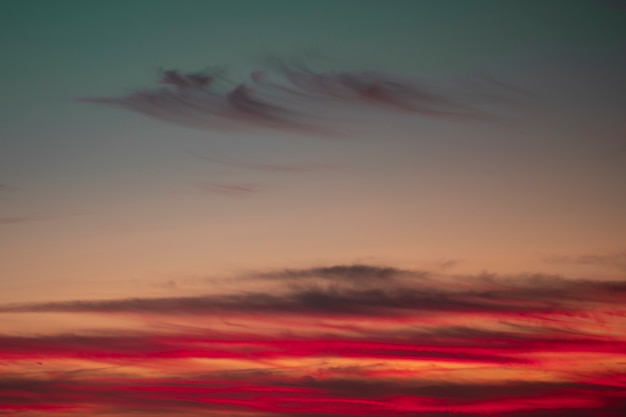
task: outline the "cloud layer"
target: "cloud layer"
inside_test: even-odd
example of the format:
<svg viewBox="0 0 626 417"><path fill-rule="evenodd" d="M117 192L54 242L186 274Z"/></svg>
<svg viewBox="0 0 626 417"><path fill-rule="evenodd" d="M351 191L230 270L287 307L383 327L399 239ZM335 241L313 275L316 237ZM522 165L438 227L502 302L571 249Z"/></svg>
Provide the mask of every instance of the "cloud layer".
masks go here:
<svg viewBox="0 0 626 417"><path fill-rule="evenodd" d="M70 334L0 335L0 406L4 411L72 415L96 412L106 414L249 415L387 416L391 415L460 416L494 415L511 416L621 416L626 405L626 337L624 333L626 284L622 281L573 280L552 276L451 276L436 272L407 270L386 266L354 264L258 272L229 279L228 285L210 295L185 297L85 300L0 306L1 314L31 313L44 318L57 313L105 318L119 315L143 325L143 330L90 331L83 329ZM245 291L252 281L268 290Z"/></svg>

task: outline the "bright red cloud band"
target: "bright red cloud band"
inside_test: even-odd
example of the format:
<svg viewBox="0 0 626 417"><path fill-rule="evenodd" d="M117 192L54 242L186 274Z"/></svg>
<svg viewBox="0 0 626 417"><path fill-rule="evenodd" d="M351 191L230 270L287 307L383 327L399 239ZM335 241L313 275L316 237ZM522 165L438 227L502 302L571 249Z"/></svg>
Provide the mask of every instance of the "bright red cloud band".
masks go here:
<svg viewBox="0 0 626 417"><path fill-rule="evenodd" d="M267 281L277 293L177 298L61 302L0 307L1 312L15 314L30 312L45 316L49 312L105 318L122 314L148 326L140 332L0 336L0 409L12 413L31 415L58 414L72 416L94 413L125 415L153 414L204 415L277 415L450 416L500 415L510 417L571 416L622 416L626 405L626 336L623 330L625 311L621 301L626 289L621 282L573 281L551 277L517 278L467 277L461 286L423 273L357 265L285 271L253 277L261 282ZM150 323L176 318L176 331L153 330Z"/></svg>

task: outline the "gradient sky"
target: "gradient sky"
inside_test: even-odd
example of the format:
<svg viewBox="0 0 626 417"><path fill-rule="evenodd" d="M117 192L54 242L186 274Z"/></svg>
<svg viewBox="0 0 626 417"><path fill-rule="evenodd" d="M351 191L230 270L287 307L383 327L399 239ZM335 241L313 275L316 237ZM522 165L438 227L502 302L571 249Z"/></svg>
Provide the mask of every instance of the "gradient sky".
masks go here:
<svg viewBox="0 0 626 417"><path fill-rule="evenodd" d="M22 0L3 2L0 25L0 410L22 416L175 414L180 415L422 415L599 416L621 416L626 394L626 214L626 2L595 0L400 0L60 1ZM212 85L168 86L167 69L191 84L201 75L214 78Z"/></svg>

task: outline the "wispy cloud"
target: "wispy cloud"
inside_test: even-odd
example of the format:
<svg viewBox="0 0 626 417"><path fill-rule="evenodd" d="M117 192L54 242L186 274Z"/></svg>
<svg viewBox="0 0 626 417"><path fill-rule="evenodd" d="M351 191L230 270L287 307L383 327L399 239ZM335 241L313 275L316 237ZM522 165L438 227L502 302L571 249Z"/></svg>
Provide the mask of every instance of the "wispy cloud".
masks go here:
<svg viewBox="0 0 626 417"><path fill-rule="evenodd" d="M331 164L317 163L279 163L255 162L235 160L230 158L209 156L195 152L190 152L190 155L195 157L212 163L244 169L280 173L295 173L322 172L331 170L335 170L339 167Z"/></svg>
<svg viewBox="0 0 626 417"><path fill-rule="evenodd" d="M0 217L0 225L7 225L25 223L30 222L35 220L36 218L32 216L22 215L16 215L14 216L6 216Z"/></svg>
<svg viewBox="0 0 626 417"><path fill-rule="evenodd" d="M626 252L619 252L621 253L599 254L587 254L572 256L555 255L544 258L545 261L551 263L577 264L578 265L592 265L606 267L622 271L626 271Z"/></svg>
<svg viewBox="0 0 626 417"><path fill-rule="evenodd" d="M198 189L203 193L228 197L236 197L249 196L260 193L264 188L259 184L241 183L214 183L206 181L202 181L195 184Z"/></svg>
<svg viewBox="0 0 626 417"><path fill-rule="evenodd" d="M48 213L40 214L18 215L14 215L4 216L0 217L0 225L10 225L26 223L35 222L45 222L62 219L79 215L83 215L79 211L74 213L56 214L46 214Z"/></svg>
<svg viewBox="0 0 626 417"><path fill-rule="evenodd" d="M223 74L214 73L187 73L177 70L163 71L158 83L165 86L155 90L142 90L120 98L80 98L78 101L118 106L164 121L204 129L220 129L257 128L285 130L324 135L339 135L331 126L338 110L361 106L401 112L420 117L462 121L483 121L492 120L493 116L473 105L470 101L493 100L494 94L484 96L476 95L471 100L461 99L459 95L421 81L378 71L316 71L303 62L291 62L273 57L269 61L270 69L262 69L251 72L247 80L225 87ZM502 85L491 81L490 90L503 89ZM506 88L510 96L511 87Z"/></svg>

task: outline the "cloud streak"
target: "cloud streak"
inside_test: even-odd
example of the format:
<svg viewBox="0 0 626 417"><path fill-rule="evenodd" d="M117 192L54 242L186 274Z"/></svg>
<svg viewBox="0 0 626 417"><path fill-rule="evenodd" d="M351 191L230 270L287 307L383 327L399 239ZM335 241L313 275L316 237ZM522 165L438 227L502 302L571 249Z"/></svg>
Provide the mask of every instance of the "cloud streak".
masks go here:
<svg viewBox="0 0 626 417"><path fill-rule="evenodd" d="M321 163L316 164L294 163L278 163L256 162L240 161L226 158L212 157L193 152L189 153L195 157L214 163L238 168L275 173L297 173L322 172L337 169L337 166Z"/></svg>
<svg viewBox="0 0 626 417"><path fill-rule="evenodd" d="M255 275L254 278L285 283L283 292L276 294L254 292L186 297L120 299L116 300L91 300L0 306L0 312L79 312L175 314L292 314L332 316L397 317L438 313L498 314L505 316L525 316L576 315L578 311L584 311L588 305L598 304L607 307L619 307L626 296L626 282L616 281L568 280L557 277L539 275L512 279L487 276L468 277L473 281L473 286L468 286L458 279L443 281L426 279L423 273L406 272L393 268L359 265L337 265L301 270L286 270Z"/></svg>
<svg viewBox="0 0 626 417"><path fill-rule="evenodd" d="M216 195L228 197L234 197L249 196L260 193L262 191L262 187L258 184L240 183L215 183L203 181L196 184L197 188L202 192L206 194Z"/></svg>

